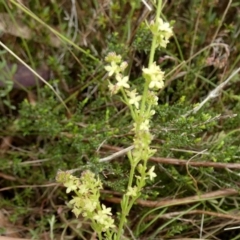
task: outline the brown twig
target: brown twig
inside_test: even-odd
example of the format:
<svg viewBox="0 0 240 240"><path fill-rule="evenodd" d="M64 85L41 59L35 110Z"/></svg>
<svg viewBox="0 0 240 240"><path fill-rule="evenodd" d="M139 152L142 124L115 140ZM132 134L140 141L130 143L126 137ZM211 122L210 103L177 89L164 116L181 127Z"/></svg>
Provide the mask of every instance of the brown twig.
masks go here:
<svg viewBox="0 0 240 240"><path fill-rule="evenodd" d="M146 218L146 221L150 220L156 218L154 217L170 219L179 215L187 215L202 214L216 217L221 218L225 218L235 220L239 220L240 222L240 216L237 216L239 215L233 213L231 214L225 214L216 212L201 210L194 210L190 211L184 211L172 212L160 215L153 215Z"/></svg>
<svg viewBox="0 0 240 240"><path fill-rule="evenodd" d="M222 163L216 162L218 163L213 162L199 161L194 161L182 160L173 158L155 157L151 157L149 160L153 162L156 162L162 164L178 165L183 166L190 165L188 166L199 167L204 167L223 168L236 169L240 169L240 163ZM123 151L123 148L107 145L103 145L102 147L106 149L117 151ZM110 158L110 157L108 158L112 160L115 158ZM125 151L124 153L126 153Z"/></svg>
<svg viewBox="0 0 240 240"><path fill-rule="evenodd" d="M157 201L143 200L141 199L137 200L137 204L141 205L141 206L154 208L155 207L164 207L180 205L184 204L188 204L200 201L204 201L208 200L213 199L230 196L233 195L237 195L238 193L238 191L234 189L230 188L231 189L227 189L215 191L208 193L203 194L201 195L197 195L189 197L178 199L167 200ZM120 203L122 199L120 198L114 197L110 197L112 198L105 198L106 201L116 203Z"/></svg>
<svg viewBox="0 0 240 240"><path fill-rule="evenodd" d="M187 160L183 160L171 158L153 157L151 157L150 160L151 161L157 162L163 164L181 165L187 165L195 167L205 167L222 168L239 169L240 169L240 164L238 163L222 163L208 162L204 161L202 162L198 161L194 161L188 162Z"/></svg>

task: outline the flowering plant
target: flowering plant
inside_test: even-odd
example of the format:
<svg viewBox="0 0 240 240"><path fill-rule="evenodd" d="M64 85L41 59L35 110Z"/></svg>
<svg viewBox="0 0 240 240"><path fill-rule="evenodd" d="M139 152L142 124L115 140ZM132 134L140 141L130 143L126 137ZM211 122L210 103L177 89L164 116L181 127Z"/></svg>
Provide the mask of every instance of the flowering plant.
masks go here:
<svg viewBox="0 0 240 240"><path fill-rule="evenodd" d="M111 209L105 206L100 204L99 198L102 185L99 179L94 174L89 171L84 172L80 178L75 177L67 172L59 172L57 176L57 181L63 183L67 189L67 193L72 192L76 195L69 203L77 218L80 214L84 217L92 221L92 228L97 232L99 239L102 239L102 234L104 231L106 239L121 239L123 232L124 224L126 223L127 217L133 205L141 195L141 192L146 183L146 179L152 181L156 176L154 165L149 169L147 166L148 159L157 151L150 147L153 136L150 132L151 120L155 112L154 108L158 103L157 91L164 87L164 73L157 64L153 60L154 54L157 47L166 47L170 37L173 35L172 28L169 23L165 22L160 18L156 16L156 20L151 22L148 26L153 35L152 45L148 67L144 67L142 70L145 81L143 93L138 93L136 89L131 87L129 76L125 75L125 71L128 65L125 61L122 60L122 56L118 55L114 52L110 52L105 59L107 63L104 69L108 72L109 80L109 88L111 95L121 93L125 104L129 107L133 121L133 130L134 134L133 141L133 150L128 152L128 156L131 166L127 189L122 199L121 207L120 219L117 230L111 213ZM157 16L160 16L161 4L158 0Z"/></svg>

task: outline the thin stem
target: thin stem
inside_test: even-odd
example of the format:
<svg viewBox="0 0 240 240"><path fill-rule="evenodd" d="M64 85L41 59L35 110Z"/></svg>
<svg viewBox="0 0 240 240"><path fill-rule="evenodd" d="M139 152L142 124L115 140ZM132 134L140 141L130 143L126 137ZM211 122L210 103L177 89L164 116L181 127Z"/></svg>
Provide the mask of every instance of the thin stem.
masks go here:
<svg viewBox="0 0 240 240"><path fill-rule="evenodd" d="M121 92L123 96L124 100L124 101L129 108L131 112L131 115L134 121L135 121L136 117L136 114L131 105L131 104L128 103L128 99L124 90L125 89L121 89Z"/></svg>
<svg viewBox="0 0 240 240"><path fill-rule="evenodd" d="M120 240L123 227L125 220L126 222L126 217L128 214L131 208L127 207L129 206L129 196L124 195L124 197L122 201L123 201L122 204L122 212L120 221L117 235L117 239ZM134 172L135 172L136 165L132 165L131 163L130 177L129 175L128 187L131 187L132 185L133 180L134 176Z"/></svg>
<svg viewBox="0 0 240 240"><path fill-rule="evenodd" d="M157 37L158 36L154 35L153 36L151 48L149 60L148 67L150 67L153 62L156 48L156 41ZM145 111L146 103L145 105L147 94L149 82L145 82L144 87L144 89L141 103L140 114L144 112ZM162 8L162 0L158 0L158 4L157 9L156 18L157 20L160 16Z"/></svg>
<svg viewBox="0 0 240 240"><path fill-rule="evenodd" d="M156 35L153 35L153 38L151 48L149 60L148 67L153 63L155 53L156 47ZM156 19L154 20L157 20L160 16L162 8L162 0L158 0L157 10L156 15Z"/></svg>

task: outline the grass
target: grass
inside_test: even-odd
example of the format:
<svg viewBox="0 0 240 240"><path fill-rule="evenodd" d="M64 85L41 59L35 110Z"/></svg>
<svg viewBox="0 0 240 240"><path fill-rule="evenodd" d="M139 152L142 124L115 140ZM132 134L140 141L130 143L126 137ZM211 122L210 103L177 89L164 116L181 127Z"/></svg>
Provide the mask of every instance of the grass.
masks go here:
<svg viewBox="0 0 240 240"><path fill-rule="evenodd" d="M118 96L111 97L107 87L108 83L103 63L104 56L111 50L120 53L129 63L130 78L135 86L141 86L141 68L147 64L150 48L150 38L143 26L144 21L152 19L154 13L148 11L140 1L116 1L112 4L102 1L78 1L74 2L44 0L20 4L19 1L11 0L0 4L1 14L6 20L6 13L11 21L11 28L2 27L1 44L4 50L1 54L1 61L7 63L26 64L35 70L44 63L51 72L51 77L45 87L18 90L0 89L0 130L1 140L0 151L1 201L2 235L32 239L96 239L88 223L81 218L76 219L65 203L70 199L63 188L54 181L58 169L66 170L77 169L75 176L87 168L99 175L104 184L101 198L103 203L112 208L115 213L120 209L119 204L129 173L129 164L124 155L106 163L99 163L99 160L132 145L131 123L128 111ZM169 20L174 20L174 36L166 50L157 51L155 59L166 73L165 88L159 92L159 105L154 119L153 132L155 137L152 145L158 150L154 157L150 159L150 165L154 165L158 175L155 182L146 186L142 197L132 210L124 235L125 239L240 239L239 220L239 159L240 155L239 132L239 86L238 73L231 75L239 69L239 30L238 1L182 1L164 1L163 17ZM219 94L209 96L214 90Z"/></svg>

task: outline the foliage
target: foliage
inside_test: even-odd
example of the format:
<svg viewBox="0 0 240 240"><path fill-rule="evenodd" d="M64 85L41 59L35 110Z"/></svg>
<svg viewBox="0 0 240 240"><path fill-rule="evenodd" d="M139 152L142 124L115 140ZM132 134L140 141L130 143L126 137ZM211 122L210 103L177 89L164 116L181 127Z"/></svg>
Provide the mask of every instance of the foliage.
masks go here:
<svg viewBox="0 0 240 240"><path fill-rule="evenodd" d="M107 163L100 163L99 160L131 145L133 136L131 116L118 95L109 96L107 75L104 68L104 58L108 52L115 52L127 60L128 66L126 73L132 86L140 93L144 89L140 84L143 80L141 73L143 68L147 68L151 49L149 33L145 27L145 21L149 23L154 19L155 11L149 12L141 1L129 1L121 0L108 4L104 1L31 1L20 4L19 1L11 0L0 3L1 13L7 14L12 19L13 32L2 29L1 42L1 70L8 63L14 63L11 75L15 75L15 67L19 62L15 56L35 69L44 63L51 71L51 79L48 86L20 90L0 88L0 129L1 140L0 144L1 190L2 194L1 207L7 213L5 217L6 224L0 230L6 233L9 226L20 226L17 237L39 239L48 234L49 239L65 239L67 235L77 239L93 239L95 234L80 214L77 221L65 203L71 201L71 196L66 196L65 189L55 183L55 176L59 169L72 171L77 178L85 171L89 170L99 177L103 185L101 192L101 202L106 208L111 207L115 219L120 209L119 201L126 188L130 167L125 154ZM165 86L157 91L158 103L150 132L154 137L150 147L157 149L154 158L169 160L167 165L150 158L149 169L155 167L156 178L153 182L147 181L142 193L141 201L136 203L130 213L124 237L131 240L135 235L140 239L162 238L166 239L203 238L227 239L221 226L234 227L238 225L239 196L225 194L239 188L239 168L217 168L217 164L237 164L239 160L239 82L237 73L220 91L217 96L211 99L197 111L193 111L208 96L211 91L221 85L239 66L239 28L238 1L190 1L165 1L161 17L167 21L175 20L174 27L174 35L166 50L157 50L154 60L165 73ZM227 191L208 199L187 202L183 199L221 191ZM187 161L186 165L174 165L170 159ZM231 230L232 239L237 239L240 232ZM170 202L175 199L175 205L167 205L165 201ZM202 166L190 165L195 162L204 164ZM160 207L154 206L155 202L164 204ZM8 47L15 55L11 54L4 46ZM25 30L18 36L20 28ZM216 164L214 167L203 163ZM229 216L232 222L228 223Z"/></svg>

